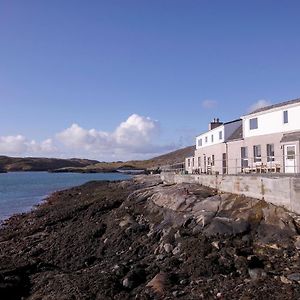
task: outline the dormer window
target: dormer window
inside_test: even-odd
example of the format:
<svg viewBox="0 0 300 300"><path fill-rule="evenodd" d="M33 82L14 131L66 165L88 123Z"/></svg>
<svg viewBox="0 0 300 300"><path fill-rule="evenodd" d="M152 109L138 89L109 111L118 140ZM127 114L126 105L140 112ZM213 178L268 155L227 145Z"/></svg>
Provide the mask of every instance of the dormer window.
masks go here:
<svg viewBox="0 0 300 300"><path fill-rule="evenodd" d="M201 147L202 145L202 139L199 139L198 142L198 147Z"/></svg>
<svg viewBox="0 0 300 300"><path fill-rule="evenodd" d="M219 131L219 140L222 140L223 136L222 138L223 135L223 132L221 131Z"/></svg>
<svg viewBox="0 0 300 300"><path fill-rule="evenodd" d="M283 123L286 124L288 123L288 111L286 110L284 111L283 112Z"/></svg>
<svg viewBox="0 0 300 300"><path fill-rule="evenodd" d="M253 118L249 120L249 124L250 130L257 129L258 127L258 120L257 118Z"/></svg>

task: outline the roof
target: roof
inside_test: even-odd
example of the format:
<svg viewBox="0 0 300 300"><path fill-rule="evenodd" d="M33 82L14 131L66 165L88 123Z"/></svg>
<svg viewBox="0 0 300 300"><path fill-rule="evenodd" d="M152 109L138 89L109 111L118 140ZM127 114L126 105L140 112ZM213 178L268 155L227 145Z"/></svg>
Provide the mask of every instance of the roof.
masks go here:
<svg viewBox="0 0 300 300"><path fill-rule="evenodd" d="M257 109L252 112L247 115L249 115L265 111L275 108L281 107L292 104L300 103L300 98L296 98L298 99L295 99L279 103L267 106Z"/></svg>
<svg viewBox="0 0 300 300"><path fill-rule="evenodd" d="M239 119L237 119L223 123L223 125L225 125L233 123L240 121L241 121L240 117Z"/></svg>
<svg viewBox="0 0 300 300"><path fill-rule="evenodd" d="M239 119L236 119L231 121L225 122L221 124L213 129L212 130L213 130L220 127L221 126L227 125L233 123L240 121L241 121L240 117ZM196 136L196 137L200 137L198 136L209 133L211 130L209 130L204 132L203 132Z"/></svg>
<svg viewBox="0 0 300 300"><path fill-rule="evenodd" d="M229 137L227 140L228 141L238 140L243 138L243 128L241 124Z"/></svg>
<svg viewBox="0 0 300 300"><path fill-rule="evenodd" d="M280 142L283 143L294 141L299 141L300 139L300 131L298 131L296 132L288 133L284 134Z"/></svg>

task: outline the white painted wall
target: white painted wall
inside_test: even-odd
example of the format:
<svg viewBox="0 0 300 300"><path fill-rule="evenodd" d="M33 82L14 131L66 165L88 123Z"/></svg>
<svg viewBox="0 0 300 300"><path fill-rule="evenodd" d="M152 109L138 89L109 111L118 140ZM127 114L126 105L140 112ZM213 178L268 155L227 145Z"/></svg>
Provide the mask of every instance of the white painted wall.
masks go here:
<svg viewBox="0 0 300 300"><path fill-rule="evenodd" d="M206 147L218 144L223 143L228 139L237 128L241 125L242 121L238 121L230 123L224 124L218 127L200 135L196 137L196 148L197 150ZM202 140L202 146L198 146L198 142L201 138ZM219 139L219 132L222 131L222 139ZM213 142L211 141L211 137L213 134ZM205 142L205 137L207 137L207 142Z"/></svg>
<svg viewBox="0 0 300 300"><path fill-rule="evenodd" d="M218 127L200 135L201 136L196 137L196 149L201 149L205 147L221 143L225 142L224 141L224 125L222 125ZM199 147L198 144L198 140L201 139L202 139L202 147ZM222 139L219 139L219 132L222 131ZM211 138L212 134L214 136L213 140L214 140L212 143ZM207 137L208 142L205 142L205 137Z"/></svg>
<svg viewBox="0 0 300 300"><path fill-rule="evenodd" d="M243 121L244 138L256 136L276 133L283 132L287 132L300 130L300 103L296 104L290 105L263 112L242 117ZM250 122L249 120L257 117L258 121L258 128L250 130ZM283 111L288 110L288 123L286 124L283 123Z"/></svg>

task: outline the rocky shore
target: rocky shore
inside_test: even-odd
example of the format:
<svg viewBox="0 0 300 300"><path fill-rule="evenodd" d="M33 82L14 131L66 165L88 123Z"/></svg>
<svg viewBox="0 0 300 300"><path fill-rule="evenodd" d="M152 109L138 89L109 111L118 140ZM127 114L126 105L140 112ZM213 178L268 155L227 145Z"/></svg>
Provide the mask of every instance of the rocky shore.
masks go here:
<svg viewBox="0 0 300 300"><path fill-rule="evenodd" d="M300 299L300 294L300 242L298 217L283 209L259 200L228 194L217 194L214 190L195 184L164 185L157 176L138 176L131 181L117 182L91 182L82 186L55 193L46 202L30 213L12 217L0 228L0 299L144 299Z"/></svg>

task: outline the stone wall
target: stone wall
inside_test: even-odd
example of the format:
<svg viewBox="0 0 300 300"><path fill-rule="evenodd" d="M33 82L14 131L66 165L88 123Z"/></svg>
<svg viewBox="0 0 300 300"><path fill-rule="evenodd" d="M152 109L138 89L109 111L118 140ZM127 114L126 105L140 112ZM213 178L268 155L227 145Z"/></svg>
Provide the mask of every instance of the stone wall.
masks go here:
<svg viewBox="0 0 300 300"><path fill-rule="evenodd" d="M182 175L170 173L162 173L161 176L162 180L167 183L197 183L214 188L221 192L227 192L235 194L242 194L246 196L264 200L279 206L282 206L291 211L300 214L300 177L278 177L274 176L270 177L255 175L245 175L241 176L229 175Z"/></svg>

